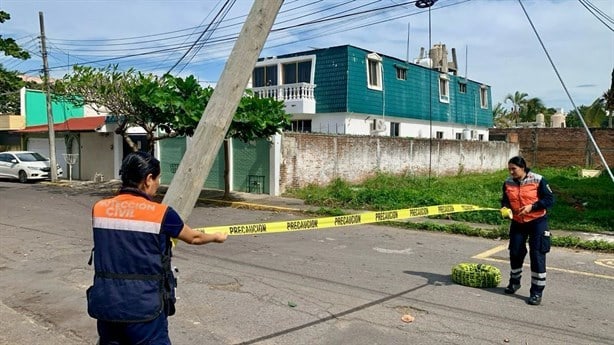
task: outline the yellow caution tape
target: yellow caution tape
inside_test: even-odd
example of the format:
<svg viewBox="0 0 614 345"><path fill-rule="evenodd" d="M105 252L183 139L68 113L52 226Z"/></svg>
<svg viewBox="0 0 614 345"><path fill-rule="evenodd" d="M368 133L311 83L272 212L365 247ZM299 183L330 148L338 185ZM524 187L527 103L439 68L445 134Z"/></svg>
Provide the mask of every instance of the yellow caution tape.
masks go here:
<svg viewBox="0 0 614 345"><path fill-rule="evenodd" d="M336 227L382 222L437 215L454 213L475 211L494 210L498 211L500 209L488 208L465 204L448 204L377 212L369 212L330 217L315 218L274 222L219 226L195 228L195 230L206 233L213 233L217 232L226 233L230 235L243 235L273 233L301 231L306 230L313 230Z"/></svg>

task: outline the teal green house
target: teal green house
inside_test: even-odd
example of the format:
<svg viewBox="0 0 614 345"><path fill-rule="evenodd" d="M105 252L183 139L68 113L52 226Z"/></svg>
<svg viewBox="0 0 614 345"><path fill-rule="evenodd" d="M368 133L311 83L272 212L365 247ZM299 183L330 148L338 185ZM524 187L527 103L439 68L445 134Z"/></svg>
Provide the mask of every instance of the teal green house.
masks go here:
<svg viewBox="0 0 614 345"><path fill-rule="evenodd" d="M439 44L430 49L430 58L421 57L411 62L350 45L345 45L261 58L257 61L248 86L260 97L271 97L284 101L286 113L291 114L292 124L289 131L319 133L452 140L488 141L488 128L492 126L492 106L490 85L459 76L456 61L448 61L445 45ZM229 166L231 190L256 193L279 194L281 177L280 168L284 159L280 154L279 136L265 140L248 143L232 140ZM175 138L161 141L159 155L162 165L162 183L170 183L190 139ZM224 157L220 150L207 179L204 188L223 189Z"/></svg>
<svg viewBox="0 0 614 345"><path fill-rule="evenodd" d="M275 97L285 102L287 112L292 114L292 130L302 132L334 133L340 134L398 136L402 137L474 140L488 141L488 128L492 126L492 105L490 85L457 75L456 61L449 62L445 45L437 44L431 51L432 58L421 58L411 62L350 45L346 45L263 58L258 61L253 73L251 88L262 97Z"/></svg>

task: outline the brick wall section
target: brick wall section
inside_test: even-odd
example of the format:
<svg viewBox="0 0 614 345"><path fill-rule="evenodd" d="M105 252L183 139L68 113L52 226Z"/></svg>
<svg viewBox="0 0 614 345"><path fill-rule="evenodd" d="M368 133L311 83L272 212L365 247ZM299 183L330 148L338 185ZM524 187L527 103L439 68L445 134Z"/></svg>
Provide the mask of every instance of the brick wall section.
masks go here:
<svg viewBox="0 0 614 345"><path fill-rule="evenodd" d="M379 172L398 174L428 176L430 163L432 176L449 175L471 172L487 172L500 170L506 168L509 158L518 154L519 147L516 143L442 140L433 140L432 145L428 139L340 135L331 135L308 133L284 133L282 138L280 180L280 192L284 192L289 188L298 188L311 184L326 185L337 177L352 182L359 182Z"/></svg>
<svg viewBox="0 0 614 345"><path fill-rule="evenodd" d="M490 129L489 136L494 137L503 137L513 135L517 135L521 153L525 158L530 166L545 167L563 167L576 166L588 168L603 168L603 164L590 139L584 128L527 128L517 129ZM609 166L614 166L614 129L591 129L591 133L601 152Z"/></svg>

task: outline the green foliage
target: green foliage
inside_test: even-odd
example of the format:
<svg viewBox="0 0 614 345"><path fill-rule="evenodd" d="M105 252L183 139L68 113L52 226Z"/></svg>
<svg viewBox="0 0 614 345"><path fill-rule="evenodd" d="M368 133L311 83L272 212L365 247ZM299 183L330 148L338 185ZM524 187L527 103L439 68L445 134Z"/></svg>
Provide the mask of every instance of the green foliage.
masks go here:
<svg viewBox="0 0 614 345"><path fill-rule="evenodd" d="M19 46L13 38L2 38L2 35L0 35L0 51L4 52L4 56L10 56L18 59L25 60L30 59L30 54ZM3 23L11 19L10 14L4 11L0 11L0 23Z"/></svg>
<svg viewBox="0 0 614 345"><path fill-rule="evenodd" d="M588 106L584 105L579 106L577 109L582 116L586 125L590 128L606 128L608 124L608 119L606 115L606 103L605 99L600 97L595 100L592 104ZM574 109L569 114L566 123L569 127L583 127L582 123L578 116L578 112Z"/></svg>
<svg viewBox="0 0 614 345"><path fill-rule="evenodd" d="M332 208L364 210L388 210L444 204L470 204L498 209L495 211L487 211L459 213L442 216L440 218L469 222L507 226L510 221L501 218L498 211L502 194L502 184L507 175L506 171L485 174L476 174L436 178L395 176L388 174L379 174L359 184L353 185L339 179L334 180L328 186L320 187L313 185L300 189L289 191L289 194L302 199L309 204ZM547 178L556 199L555 206L548 212L551 229L589 232L610 231L614 230L614 209L611 205L611 200L614 195L614 185L606 173L596 178L582 178L578 176L578 168L535 170ZM471 230L459 229L462 233L469 234ZM503 237L500 233L494 237Z"/></svg>
<svg viewBox="0 0 614 345"><path fill-rule="evenodd" d="M17 71L9 71L0 65L0 114L20 114L20 93L19 91L25 84L18 75Z"/></svg>
<svg viewBox="0 0 614 345"><path fill-rule="evenodd" d="M443 232L452 234L456 234L474 237L479 237L493 239L505 239L509 238L508 228L501 226L496 228L490 229L475 227L462 223L441 224L430 221L424 222L406 222L402 223L400 222L394 223L398 226L406 228L423 230L435 232Z"/></svg>
<svg viewBox="0 0 614 345"><path fill-rule="evenodd" d="M246 96L241 99L234 117L226 137L236 138L246 142L259 138L267 138L275 134L281 133L282 130L290 125L290 117L285 111L283 101L278 101L272 98L262 98L256 97L248 90Z"/></svg>
<svg viewBox="0 0 614 345"><path fill-rule="evenodd" d="M131 144L129 137L125 134L128 127L139 126L146 130L151 152L153 151L154 141L178 135L193 135L214 90L209 87L203 88L193 76L182 78L167 74L161 77L150 74L143 74L132 69L120 71L117 64L98 69L85 66L74 66L74 72L56 83L54 91L57 97L62 97L76 104L91 104L118 116L119 127L115 132L123 135L126 141ZM226 136L240 139L246 142L259 138L267 138L289 125L290 120L284 109L284 102L271 99L257 98L248 92L241 100Z"/></svg>
<svg viewBox="0 0 614 345"><path fill-rule="evenodd" d="M7 70L0 63L0 114L20 114L20 95L19 90L23 87L27 85L19 76L19 72ZM30 58L30 54L19 46L13 38L4 38L0 34L0 50L5 54L3 55L23 60L26 60ZM11 18L9 13L0 10L0 23L4 23Z"/></svg>

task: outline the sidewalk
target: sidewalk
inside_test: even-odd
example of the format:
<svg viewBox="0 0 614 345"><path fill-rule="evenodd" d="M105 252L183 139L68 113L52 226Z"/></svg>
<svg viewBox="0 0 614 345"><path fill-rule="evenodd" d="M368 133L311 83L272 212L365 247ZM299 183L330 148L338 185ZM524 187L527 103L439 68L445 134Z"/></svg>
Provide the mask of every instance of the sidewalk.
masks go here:
<svg viewBox="0 0 614 345"><path fill-rule="evenodd" d="M232 191L227 199L223 198L224 192L220 190L203 189L199 197L198 202L222 204L230 207L281 212L294 212L299 213L314 212L320 209L320 207L305 204L304 200L286 197L279 197L266 194L253 194L249 193ZM62 180L54 185L64 186L76 189L90 189L107 190L112 193L118 189L121 184L119 180L114 180L102 182L84 181L68 181ZM582 240L589 241L603 240L614 244L614 232L598 233L593 233L557 230L551 230L552 234L557 237L578 237ZM403 220L401 221L417 223L429 222L446 225L448 224L461 223L467 225L473 228L484 229L488 230L498 228L498 226L488 224L463 222L445 219L437 219L422 217L417 217ZM166 191L168 186L160 186L158 193L163 195ZM345 210L348 214L365 212L367 211ZM52 184L49 181L44 183Z"/></svg>

